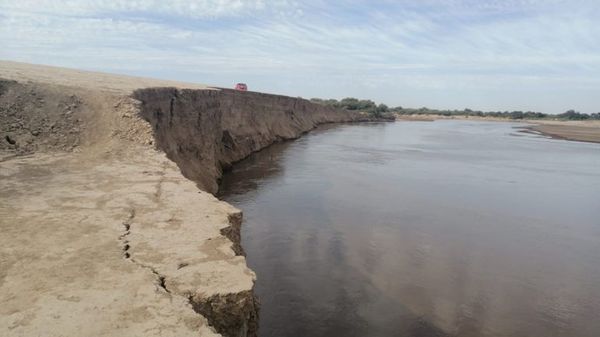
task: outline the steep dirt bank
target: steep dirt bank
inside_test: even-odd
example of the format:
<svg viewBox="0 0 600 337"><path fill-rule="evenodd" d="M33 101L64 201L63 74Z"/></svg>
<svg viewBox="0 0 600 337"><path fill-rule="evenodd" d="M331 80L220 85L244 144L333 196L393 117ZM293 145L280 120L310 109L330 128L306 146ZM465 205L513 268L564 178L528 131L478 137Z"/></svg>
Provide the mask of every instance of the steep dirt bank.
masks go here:
<svg viewBox="0 0 600 337"><path fill-rule="evenodd" d="M166 81L163 88L131 90L161 83L157 80L147 80L57 68L0 62L0 231L0 336L43 336L256 336L259 304L253 293L255 274L247 267L240 240L241 212L195 186L215 192L222 168L280 139L294 138L321 123L360 120L361 116L318 106L301 99L253 93L193 89L175 89Z"/></svg>
<svg viewBox="0 0 600 337"><path fill-rule="evenodd" d="M365 119L362 115L315 104L303 99L257 93L228 90L214 91L167 88L138 89L133 96L141 102L141 111L144 118L152 125L157 146L164 151L170 159L177 163L185 176L197 182L202 189L215 193L218 188L218 181L222 174L222 169L279 140L296 138L320 124L336 122L349 122Z"/></svg>

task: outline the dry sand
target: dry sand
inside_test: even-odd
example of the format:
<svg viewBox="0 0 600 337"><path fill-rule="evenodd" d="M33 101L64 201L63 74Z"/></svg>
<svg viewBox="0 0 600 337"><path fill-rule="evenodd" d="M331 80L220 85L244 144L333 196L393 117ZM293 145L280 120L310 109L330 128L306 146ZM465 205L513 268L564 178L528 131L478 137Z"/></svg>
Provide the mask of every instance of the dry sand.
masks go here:
<svg viewBox="0 0 600 337"><path fill-rule="evenodd" d="M533 131L558 139L562 139L576 141L591 142L600 143L600 121L531 121L531 123L535 123L537 125L526 127L523 132L529 132Z"/></svg>
<svg viewBox="0 0 600 337"><path fill-rule="evenodd" d="M81 154L50 155L36 154L2 162L0 197L2 204L0 208L0 332L5 336L217 336L204 317L195 313L187 297L199 292L208 294L252 288L253 274L247 268L243 257L236 256L231 249L231 242L220 234L220 228L227 227L228 214L235 210L206 193L199 193L194 184L182 177L175 165L162 155L151 150L140 149L137 156L122 161L114 159L99 163ZM198 278L194 288L188 280ZM161 278L167 281L163 288Z"/></svg>
<svg viewBox="0 0 600 337"><path fill-rule="evenodd" d="M552 120L513 120L502 118L469 116L471 117L461 116L422 115L398 115L396 120L413 121L430 121L452 119L486 121L509 122L530 124L534 125L524 125L521 131L546 135L552 138L588 142L600 142L600 121L574 121Z"/></svg>
<svg viewBox="0 0 600 337"><path fill-rule="evenodd" d="M158 79L110 74L57 67L0 60L0 78L24 82L42 83L87 89L100 90L114 93L129 94L133 91L140 88L155 87L171 87L195 89L210 89L208 85L193 83L171 81Z"/></svg>

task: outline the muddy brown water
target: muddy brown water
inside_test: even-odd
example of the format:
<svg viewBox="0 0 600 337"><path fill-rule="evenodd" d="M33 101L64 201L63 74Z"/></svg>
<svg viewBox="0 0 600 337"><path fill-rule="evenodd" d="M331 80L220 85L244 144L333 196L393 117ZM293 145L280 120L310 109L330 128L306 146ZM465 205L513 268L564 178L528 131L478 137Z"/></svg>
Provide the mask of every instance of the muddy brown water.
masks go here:
<svg viewBox="0 0 600 337"><path fill-rule="evenodd" d="M223 179L219 197L244 210L243 241L249 264L259 276L255 288L262 302L260 328L262 336L600 336L600 144L563 141L520 133L509 123L438 121L350 125L318 130L295 141L276 144L238 164Z"/></svg>

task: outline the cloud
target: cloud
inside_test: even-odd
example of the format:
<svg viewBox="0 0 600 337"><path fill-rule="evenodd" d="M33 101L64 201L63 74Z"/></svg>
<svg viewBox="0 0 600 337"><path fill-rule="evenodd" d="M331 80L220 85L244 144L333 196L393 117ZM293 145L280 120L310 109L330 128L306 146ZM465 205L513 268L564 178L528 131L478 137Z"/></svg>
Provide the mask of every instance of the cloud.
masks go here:
<svg viewBox="0 0 600 337"><path fill-rule="evenodd" d="M91 16L117 14L126 14L145 15L150 14L176 16L195 18L213 18L250 15L267 10L277 11L291 6L290 2L283 0L268 1L264 0L171 0L167 1L157 0L93 0L89 1L75 0L17 0L13 1L3 1L0 6L3 10L16 11L61 16Z"/></svg>
<svg viewBox="0 0 600 337"><path fill-rule="evenodd" d="M600 87L600 28L595 22L600 6L588 1L532 0L483 1L468 0L378 1L350 0L333 3L328 1L181 1L161 2L149 0L123 1L0 1L0 39L5 47L0 50L0 58L195 81L224 86L241 79L251 83L254 89L293 95L339 97L352 95L377 99L389 104L458 108L505 109L526 109L558 112L565 107L591 111L600 110L591 91ZM556 105L556 97L564 97L564 107ZM552 93L553 98L550 104L546 93Z"/></svg>

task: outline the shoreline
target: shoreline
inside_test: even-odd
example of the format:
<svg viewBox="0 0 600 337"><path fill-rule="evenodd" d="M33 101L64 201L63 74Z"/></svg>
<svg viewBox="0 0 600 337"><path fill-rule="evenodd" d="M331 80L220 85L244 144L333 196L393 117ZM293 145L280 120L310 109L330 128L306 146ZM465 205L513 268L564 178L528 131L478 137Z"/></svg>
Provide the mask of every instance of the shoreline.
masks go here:
<svg viewBox="0 0 600 337"><path fill-rule="evenodd" d="M521 123L526 124L534 124L532 125L524 125L518 128L519 132L539 134L555 139L593 143L600 143L600 121L593 120L585 121L549 120L532 119L526 120L515 120L502 118L470 116L453 116L431 115L397 115L397 121L423 121L432 122L438 120L461 120L499 122Z"/></svg>
<svg viewBox="0 0 600 337"><path fill-rule="evenodd" d="M566 124L562 125L558 124L557 125L547 124L538 124L531 126L527 126L521 129L520 132L540 134L554 139L592 143L600 143L600 126L570 125Z"/></svg>

